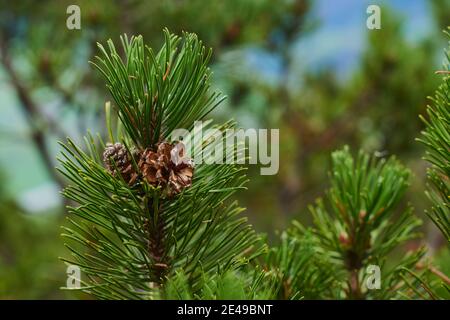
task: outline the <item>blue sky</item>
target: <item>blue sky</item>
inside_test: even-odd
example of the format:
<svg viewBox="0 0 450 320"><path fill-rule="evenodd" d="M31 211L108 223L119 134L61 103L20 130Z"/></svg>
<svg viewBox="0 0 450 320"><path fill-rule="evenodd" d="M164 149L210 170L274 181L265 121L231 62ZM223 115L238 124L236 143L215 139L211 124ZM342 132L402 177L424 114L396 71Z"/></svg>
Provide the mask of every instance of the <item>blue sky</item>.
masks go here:
<svg viewBox="0 0 450 320"><path fill-rule="evenodd" d="M378 32L366 29L366 21L369 16L366 11L368 6L374 4L381 8L388 7L403 19L403 30L407 39L412 42L420 40L436 30L434 26L430 8L426 0L370 0L315 0L313 4L311 19L319 23L318 27L311 32L300 36L296 43L292 45L293 65L294 69L290 80L293 88L297 88L301 83L301 75L306 71L312 71L327 68L333 69L339 77L344 79L351 75L358 65L360 56L365 47L365 42L368 32ZM242 78L249 74L258 75L249 81L258 81L263 78L265 84L276 84L281 78L283 70L281 57L257 47L251 46L245 51L244 67L239 63L236 71ZM381 29L383 26L383 9L381 15Z"/></svg>

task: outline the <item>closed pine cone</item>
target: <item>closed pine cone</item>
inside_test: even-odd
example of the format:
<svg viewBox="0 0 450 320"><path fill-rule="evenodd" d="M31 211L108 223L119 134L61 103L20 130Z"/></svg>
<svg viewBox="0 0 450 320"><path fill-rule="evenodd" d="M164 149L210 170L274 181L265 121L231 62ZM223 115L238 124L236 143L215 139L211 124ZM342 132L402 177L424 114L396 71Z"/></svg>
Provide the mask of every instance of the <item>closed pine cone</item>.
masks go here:
<svg viewBox="0 0 450 320"><path fill-rule="evenodd" d="M103 161L107 169L112 175L117 177L119 173L125 181L129 184L133 184L136 180L138 175L135 171L132 164L131 157L128 153L127 149L123 144L119 143L107 143L105 149L103 153Z"/></svg>

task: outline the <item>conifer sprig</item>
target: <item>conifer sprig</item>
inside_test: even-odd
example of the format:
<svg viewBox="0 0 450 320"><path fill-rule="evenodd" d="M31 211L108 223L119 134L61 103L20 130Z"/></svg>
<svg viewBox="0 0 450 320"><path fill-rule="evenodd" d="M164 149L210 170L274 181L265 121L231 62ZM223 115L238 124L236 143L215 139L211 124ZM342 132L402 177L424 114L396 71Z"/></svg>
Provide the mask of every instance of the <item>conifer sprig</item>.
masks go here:
<svg viewBox="0 0 450 320"><path fill-rule="evenodd" d="M198 164L190 186L172 197L165 197L160 186L155 186L140 178L132 186L119 175L112 174L102 163L101 155L106 142L87 135L85 152L70 139L63 146L60 171L71 181L63 194L78 205L70 208L69 222L63 234L72 257L63 261L81 267L82 290L102 299L142 299L163 298L170 295L166 290L166 283L176 283L181 274L192 295L198 297L204 290L204 278L222 279L229 272L233 272L266 249L244 217L238 217L243 209L230 199L234 192L243 188L246 181L243 168L235 164L225 165ZM140 170L131 150L153 148L159 143L170 139L171 130L178 128L193 129L194 121L200 120L224 98L218 94L209 92L210 72L207 65L210 55L195 35L185 33L182 38L170 34L165 29L166 43L157 55L145 46L142 37L122 38L125 61L117 53L112 41L108 41L109 53L99 44L103 58L97 58L96 66L103 74L115 103L116 110L124 130L123 134L110 131L109 135L122 143L133 161L134 170ZM204 141L197 152L201 152L212 142ZM223 129L233 127L233 123L229 122L219 127ZM110 164L116 173L118 169L113 160Z"/></svg>
<svg viewBox="0 0 450 320"><path fill-rule="evenodd" d="M420 116L425 125L425 129L422 133L422 137L418 140L426 146L426 151L425 158L431 165L427 172L431 187L427 193L433 205L431 209L427 214L441 231L450 243L450 78L449 74L450 70L450 53L447 49L446 54L446 62L444 65L443 76L442 83L437 90L432 100L432 105L427 107L427 118Z"/></svg>
<svg viewBox="0 0 450 320"><path fill-rule="evenodd" d="M419 281L408 272L414 268L425 252L421 248L407 253L392 266L388 255L407 241L418 236L416 229L422 222L414 216L411 208L399 209L399 203L409 183L409 171L394 158L386 159L376 159L361 151L356 158L351 156L349 149L345 148L332 153L331 187L324 200L320 199L310 208L313 218L313 227L306 228L296 221L287 233L282 234L281 245L273 248L268 264L281 273L281 279L285 286L281 291L281 295L288 296L296 292L305 298L360 299L375 299L410 298L419 297L411 288L425 295ZM366 269L371 265L380 268L380 288L370 288L367 284L373 274Z"/></svg>

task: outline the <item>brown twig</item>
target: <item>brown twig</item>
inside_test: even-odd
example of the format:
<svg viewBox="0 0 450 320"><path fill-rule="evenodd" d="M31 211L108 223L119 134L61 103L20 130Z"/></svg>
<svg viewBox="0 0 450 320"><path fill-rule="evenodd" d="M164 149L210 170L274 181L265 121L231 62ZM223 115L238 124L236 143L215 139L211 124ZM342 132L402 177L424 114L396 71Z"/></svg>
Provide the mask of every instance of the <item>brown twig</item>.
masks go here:
<svg viewBox="0 0 450 320"><path fill-rule="evenodd" d="M428 268L428 270L435 275L445 282L448 285L450 285L450 278L441 271L435 267L431 265L427 265L427 266L423 263L419 263L416 265L418 269L421 269Z"/></svg>

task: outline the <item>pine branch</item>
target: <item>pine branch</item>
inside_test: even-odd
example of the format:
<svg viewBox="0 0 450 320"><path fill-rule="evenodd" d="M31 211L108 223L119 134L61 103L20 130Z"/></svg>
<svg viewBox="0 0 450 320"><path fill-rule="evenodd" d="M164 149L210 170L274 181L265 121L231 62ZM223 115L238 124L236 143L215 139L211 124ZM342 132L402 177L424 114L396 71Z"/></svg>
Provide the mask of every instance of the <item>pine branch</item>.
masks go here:
<svg viewBox="0 0 450 320"><path fill-rule="evenodd" d="M325 299L333 297L332 289L340 276L329 264L327 257L327 253L319 249L319 242L310 229L305 229L299 222L294 221L292 227L280 235L280 244L271 248L266 259L267 269L273 273L278 285L276 291L276 298L281 299L297 299L301 298L310 299Z"/></svg>
<svg viewBox="0 0 450 320"><path fill-rule="evenodd" d="M243 188L246 181L243 168L236 165L217 165L197 164L190 183L176 189L164 179L165 171L153 172L157 161L159 170L168 170L170 163L165 161L164 148L174 148L169 135L174 128L192 129L194 121L203 119L223 98L217 93L209 93L209 71L207 64L210 54L193 34L184 34L181 39L165 30L166 43L157 54L144 45L142 37L122 38L125 60L121 59L112 42L108 41L109 53L99 44L103 58L97 58L96 66L105 77L109 90L114 98L117 115L124 130L115 134L109 125L109 131L113 144L107 145L101 138L95 139L89 134L86 138L86 153L69 139L63 146L60 171L71 183L62 194L80 205L70 208L69 226L64 227L64 235L73 258L64 261L80 266L84 277L82 290L102 299L150 299L168 296L167 285L180 273L192 296L201 296L205 278L220 277L228 272L236 272L266 249L245 218L237 216L243 211L231 199L234 192ZM204 141L197 152L201 152L217 143L225 144L225 135L217 141ZM230 122L217 127L221 129L233 128L234 124ZM236 149L225 157L236 156Z"/></svg>
<svg viewBox="0 0 450 320"><path fill-rule="evenodd" d="M446 51L446 59L445 70L441 70L439 73L444 75L442 83L436 92L434 98L432 98L433 106L428 106L427 111L428 119L420 116L426 127L422 134L422 138L417 139L424 144L426 148L425 158L431 165L427 172L431 187L427 194L433 205L431 209L427 214L441 231L448 241L450 241L450 140L450 114L449 110L450 104L450 77L448 76L450 59L450 52Z"/></svg>
<svg viewBox="0 0 450 320"><path fill-rule="evenodd" d="M267 273L257 269L247 270L220 272L213 274L202 274L200 289L197 293L193 293L188 280L184 273L178 272L168 280L166 293L164 298L169 299L202 299L213 300L217 299L234 300L258 300L275 299L276 286L277 286L276 278Z"/></svg>
<svg viewBox="0 0 450 320"><path fill-rule="evenodd" d="M408 185L409 171L393 158L387 160L371 158L361 151L355 159L346 147L332 154L331 187L325 199L318 199L315 205L310 207L313 217L314 225L313 229L306 229L297 221L287 234L282 235L281 246L273 248L275 259L270 259L272 267L283 271L281 279L287 279L289 284L303 295L310 298L384 299L400 298L402 294L412 298L416 297L414 292L408 292L411 288L401 279L400 274L409 281L411 276L400 272L405 269L413 270L425 252L421 249L408 253L393 267L388 267L389 254L405 242L418 236L416 229L422 222L413 215L411 207L398 213L396 209ZM366 271L369 265L379 266L381 273L381 290L367 288L368 275ZM414 289L420 285L416 282L410 281L415 285Z"/></svg>

